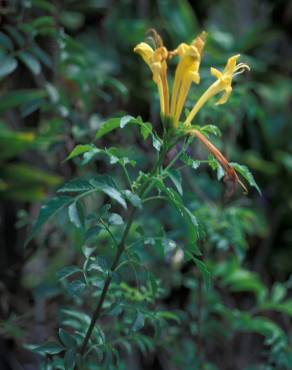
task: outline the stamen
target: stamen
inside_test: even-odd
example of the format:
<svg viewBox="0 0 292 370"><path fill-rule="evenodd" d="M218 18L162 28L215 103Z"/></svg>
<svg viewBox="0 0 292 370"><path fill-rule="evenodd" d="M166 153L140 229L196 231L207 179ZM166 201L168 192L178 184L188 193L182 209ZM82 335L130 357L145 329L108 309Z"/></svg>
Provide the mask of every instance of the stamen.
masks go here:
<svg viewBox="0 0 292 370"><path fill-rule="evenodd" d="M245 72L246 71L250 71L250 67L245 63L240 63L235 67L234 72L232 75L234 77Z"/></svg>
<svg viewBox="0 0 292 370"><path fill-rule="evenodd" d="M240 63L235 67L234 72L237 72L239 70L243 70L243 71L247 70L250 71L250 67L245 63Z"/></svg>

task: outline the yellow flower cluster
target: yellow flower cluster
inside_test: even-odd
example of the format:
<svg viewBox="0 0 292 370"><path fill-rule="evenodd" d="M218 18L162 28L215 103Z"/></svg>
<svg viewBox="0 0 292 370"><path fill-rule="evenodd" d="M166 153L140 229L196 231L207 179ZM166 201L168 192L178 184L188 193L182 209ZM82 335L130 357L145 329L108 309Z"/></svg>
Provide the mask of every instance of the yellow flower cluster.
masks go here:
<svg viewBox="0 0 292 370"><path fill-rule="evenodd" d="M133 50L140 55L152 71L154 81L157 85L160 99L161 112L164 116L172 118L174 126L177 126L190 88L192 83L199 84L200 80L199 69L206 38L206 33L202 32L199 36L192 41L190 45L183 43L178 46L174 51L168 51L164 45L159 35L155 33L156 37L160 41L158 47L154 49L145 42L138 44ZM222 97L218 100L216 104L224 104L228 99L232 90L232 80L234 76L244 72L245 70L249 70L249 66L243 63L236 64L240 56L238 53L228 59L225 69L221 72L215 68L211 67L211 73L217 80L203 93L194 106L184 122L186 125L190 125L197 113L208 100L219 93L223 92ZM179 56L179 61L176 68L170 105L169 91L167 76L167 61L175 56Z"/></svg>
<svg viewBox="0 0 292 370"><path fill-rule="evenodd" d="M162 40L155 30L152 30L153 38L156 44L154 48L144 42L138 44L133 50L140 55L147 64L152 72L153 80L157 84L160 101L161 112L163 116L171 118L174 127L178 126L181 116L192 82L199 84L200 80L199 69L207 34L203 32L189 44L181 43L174 51L168 51L164 45ZM211 67L211 73L217 80L210 85L197 101L183 122L183 126L188 134L196 136L216 158L225 171L226 178L238 183L247 191L243 183L239 180L238 176L227 160L219 150L203 135L197 130L191 127L192 122L198 112L209 99L222 92L222 95L215 104L217 105L226 103L232 91L232 81L233 77L250 69L248 65L244 63L237 63L241 55L237 54L229 58L223 71L222 72L215 68ZM167 65L168 59L178 56L179 60L176 68L172 90L171 98L170 100L167 73Z"/></svg>

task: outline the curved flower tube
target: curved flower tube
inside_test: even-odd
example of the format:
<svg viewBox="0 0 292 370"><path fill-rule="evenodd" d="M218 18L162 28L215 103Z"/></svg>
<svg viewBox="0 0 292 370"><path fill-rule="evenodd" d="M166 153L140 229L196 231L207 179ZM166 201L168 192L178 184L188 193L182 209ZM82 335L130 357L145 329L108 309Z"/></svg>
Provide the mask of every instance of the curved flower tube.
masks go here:
<svg viewBox="0 0 292 370"><path fill-rule="evenodd" d="M215 104L217 105L224 104L228 99L232 91L232 78L237 75L242 73L246 70L250 70L249 65L243 63L236 64L241 54L237 54L229 58L223 72L221 72L215 68L211 67L211 74L218 79L203 93L185 120L185 125L189 126L197 113L208 100L218 93L223 92L222 96Z"/></svg>
<svg viewBox="0 0 292 370"><path fill-rule="evenodd" d="M166 48L162 46L154 50L151 46L144 42L143 42L134 47L134 52L138 53L143 59L149 67L152 72L153 76L153 81L157 84L159 94L161 111L163 115L168 116L169 114L169 93L167 77L167 65L166 61L168 57L168 52Z"/></svg>
<svg viewBox="0 0 292 370"><path fill-rule="evenodd" d="M220 151L205 137L202 133L195 129L191 129L187 131L190 135L195 136L203 143L208 150L217 160L223 168L225 173L225 180L231 180L234 184L238 183L243 189L245 193L249 193L245 185L239 178L239 177L233 167L232 168L228 161Z"/></svg>
<svg viewBox="0 0 292 370"><path fill-rule="evenodd" d="M177 55L181 58L178 64L176 69L171 101L171 110L170 114L173 119L174 125L177 126L182 110L190 88L192 82L199 84L200 80L199 71L198 73L202 54L206 38L206 32L202 32L190 45L183 43L179 45L177 49L170 53L170 57Z"/></svg>

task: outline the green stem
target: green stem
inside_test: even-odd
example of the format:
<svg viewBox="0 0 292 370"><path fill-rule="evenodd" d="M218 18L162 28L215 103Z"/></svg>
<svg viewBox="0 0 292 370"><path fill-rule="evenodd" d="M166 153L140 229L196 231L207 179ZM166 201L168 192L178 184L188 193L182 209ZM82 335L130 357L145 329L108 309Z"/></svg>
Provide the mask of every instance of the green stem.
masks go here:
<svg viewBox="0 0 292 370"><path fill-rule="evenodd" d="M153 196L146 198L143 200L143 204L144 203L154 200L159 200L157 199L162 200L167 200L167 197L163 196Z"/></svg>
<svg viewBox="0 0 292 370"><path fill-rule="evenodd" d="M182 148L175 156L166 167L163 172L165 172L175 164L175 163L186 150L189 145L188 142L188 141L187 139L184 143Z"/></svg>
<svg viewBox="0 0 292 370"><path fill-rule="evenodd" d="M106 297L112 278L113 274L117 267L119 263L120 258L125 249L126 245L125 243L131 228L134 218L136 212L136 208L132 205L129 210L129 215L128 220L121 239L117 247L116 254L113 261L110 271L106 279L99 299L96 307L93 313L90 324L87 331L84 339L81 346L80 353L84 354L96 322L99 318L101 313L102 307ZM142 185L138 193L138 197L142 198L147 189L149 185L151 185L153 174L154 176L162 164L166 154L166 146L163 145L159 154L158 159L148 177Z"/></svg>
<svg viewBox="0 0 292 370"><path fill-rule="evenodd" d="M122 165L123 170L127 181L130 188L132 191L132 185L130 177L128 171L126 167L126 165Z"/></svg>
<svg viewBox="0 0 292 370"><path fill-rule="evenodd" d="M118 246L118 243L115 237L108 226L106 224L101 218L100 221L102 225L103 225L105 229L108 233L113 241L116 247Z"/></svg>

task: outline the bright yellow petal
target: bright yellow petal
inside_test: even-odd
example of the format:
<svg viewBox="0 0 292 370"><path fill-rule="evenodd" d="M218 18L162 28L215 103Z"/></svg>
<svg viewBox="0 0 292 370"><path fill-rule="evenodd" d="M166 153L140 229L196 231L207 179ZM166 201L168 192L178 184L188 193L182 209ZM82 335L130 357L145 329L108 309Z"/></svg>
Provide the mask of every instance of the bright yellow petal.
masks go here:
<svg viewBox="0 0 292 370"><path fill-rule="evenodd" d="M218 80L212 84L203 94L196 103L191 111L188 115L185 121L185 125L189 126L194 118L198 112L207 101L215 95L222 90L220 86L220 80Z"/></svg>
<svg viewBox="0 0 292 370"><path fill-rule="evenodd" d="M201 58L200 57L200 53L195 45L197 42L202 52L203 43L201 39L199 45L198 41L198 37L191 45L181 44L173 53L173 55L180 55L180 60L176 69L171 102L171 115L174 121L174 125L177 125L186 99L192 82L199 83L200 80L198 72L199 67Z"/></svg>
<svg viewBox="0 0 292 370"><path fill-rule="evenodd" d="M228 86L225 90L222 96L215 104L216 105L221 105L226 103L230 96L232 91L232 87L230 86Z"/></svg>
<svg viewBox="0 0 292 370"><path fill-rule="evenodd" d="M181 84L180 91L177 102L175 111L173 116L175 124L177 124L178 121L179 123L180 116L186 99L191 85L192 80L188 78L185 77L182 82Z"/></svg>
<svg viewBox="0 0 292 370"><path fill-rule="evenodd" d="M143 59L152 71L153 77L153 81L157 84L160 101L161 111L163 115L169 115L169 95L167 77L167 67L166 60L168 56L168 52L166 48L162 46L154 50L151 46L144 42L143 42L134 47L134 52L138 53Z"/></svg>
<svg viewBox="0 0 292 370"><path fill-rule="evenodd" d="M141 43L140 43L134 48L134 52L138 53L149 66L151 65L152 59L154 55L154 51L147 43L143 42Z"/></svg>
<svg viewBox="0 0 292 370"><path fill-rule="evenodd" d="M213 67L211 67L210 70L211 74L218 79L222 77L222 72L221 72L217 69Z"/></svg>
<svg viewBox="0 0 292 370"><path fill-rule="evenodd" d="M228 74L229 75L233 75L234 72L236 67L237 62L240 57L240 53L229 58L227 62L226 66L223 72L224 75Z"/></svg>
<svg viewBox="0 0 292 370"><path fill-rule="evenodd" d="M223 72L221 72L217 69L212 67L211 70L211 74L218 79L203 93L187 117L185 123L187 126L190 125L195 116L205 103L211 98L218 93L223 92L222 97L214 104L218 105L226 103L232 91L232 79L234 75L239 74L250 68L246 64L242 63L236 65L240 55L238 54L229 58L227 62Z"/></svg>

